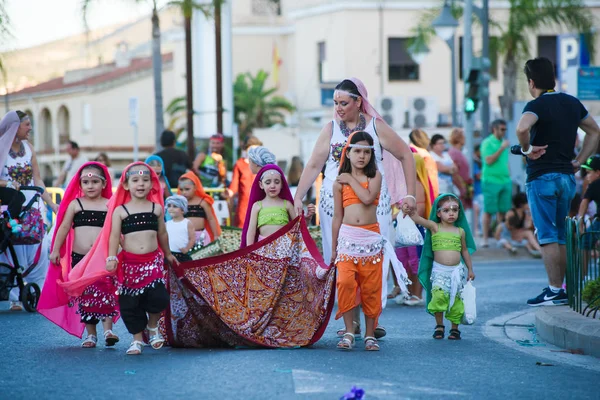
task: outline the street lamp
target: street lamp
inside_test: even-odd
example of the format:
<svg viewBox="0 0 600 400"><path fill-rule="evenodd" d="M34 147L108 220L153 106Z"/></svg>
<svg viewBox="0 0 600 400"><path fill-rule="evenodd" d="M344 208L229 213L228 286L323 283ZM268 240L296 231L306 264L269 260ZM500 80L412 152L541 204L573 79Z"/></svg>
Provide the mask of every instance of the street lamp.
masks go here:
<svg viewBox="0 0 600 400"><path fill-rule="evenodd" d="M452 9L448 1L445 1L444 5L440 14L432 23L432 25L435 31L437 36L441 38L442 40L447 41L453 37L458 26L458 21L453 17L452 13Z"/></svg>
<svg viewBox="0 0 600 400"><path fill-rule="evenodd" d="M455 40L454 38L455 32L459 24L452 14L452 9L448 1L445 1L444 5L440 14L432 23L437 36L439 37L447 43L451 52L451 107L452 125L457 127L456 98L456 71L455 48Z"/></svg>
<svg viewBox="0 0 600 400"><path fill-rule="evenodd" d="M422 42L415 42L407 49L411 57L416 64L421 64L424 59L429 53L430 51L426 44Z"/></svg>

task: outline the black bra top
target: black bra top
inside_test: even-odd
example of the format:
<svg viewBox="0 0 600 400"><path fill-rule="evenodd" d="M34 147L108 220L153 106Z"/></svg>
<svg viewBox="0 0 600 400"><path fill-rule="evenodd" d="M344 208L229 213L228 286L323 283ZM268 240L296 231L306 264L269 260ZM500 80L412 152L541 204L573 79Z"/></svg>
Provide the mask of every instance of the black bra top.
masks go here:
<svg viewBox="0 0 600 400"><path fill-rule="evenodd" d="M195 218L206 218L206 213L204 209L201 205L189 205L188 207L188 211L185 215L186 218L190 217Z"/></svg>
<svg viewBox="0 0 600 400"><path fill-rule="evenodd" d="M76 198L77 201L82 209L74 215L73 220L73 228L88 226L91 227L97 227L102 228L106 217L107 213L106 211L91 210L85 210L79 198Z"/></svg>
<svg viewBox="0 0 600 400"><path fill-rule="evenodd" d="M128 216L122 220L121 231L123 235L135 232L146 231L152 230L153 231L158 231L158 216L154 212L155 207L155 203L152 203L152 211L140 213L130 214L125 205L122 205L123 209L127 212Z"/></svg>

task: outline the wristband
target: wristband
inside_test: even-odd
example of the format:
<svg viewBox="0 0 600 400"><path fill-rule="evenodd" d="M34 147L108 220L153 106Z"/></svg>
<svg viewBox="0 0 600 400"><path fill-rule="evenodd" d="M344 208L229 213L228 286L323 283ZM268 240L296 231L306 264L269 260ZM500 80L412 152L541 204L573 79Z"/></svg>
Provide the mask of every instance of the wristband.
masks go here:
<svg viewBox="0 0 600 400"><path fill-rule="evenodd" d="M527 151L523 151L523 149L521 146L521 153L526 156L530 154L533 150L533 146L531 145L530 145L528 150Z"/></svg>
<svg viewBox="0 0 600 400"><path fill-rule="evenodd" d="M106 261L107 263L113 261L118 262L118 260L117 256L108 256L106 259Z"/></svg>

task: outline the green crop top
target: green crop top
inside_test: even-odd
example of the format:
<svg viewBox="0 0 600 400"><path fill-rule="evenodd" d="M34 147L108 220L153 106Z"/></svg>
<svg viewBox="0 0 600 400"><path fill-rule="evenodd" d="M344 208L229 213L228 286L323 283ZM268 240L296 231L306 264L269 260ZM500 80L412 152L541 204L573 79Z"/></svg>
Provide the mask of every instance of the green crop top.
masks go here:
<svg viewBox="0 0 600 400"><path fill-rule="evenodd" d="M431 236L432 244L432 251L453 251L462 252L461 229L459 227L459 233L448 232L444 231L440 231L438 226L438 232Z"/></svg>
<svg viewBox="0 0 600 400"><path fill-rule="evenodd" d="M284 200L284 207L262 207L262 202L259 202L260 208L257 219L257 227L259 228L266 225L277 225L281 226L286 225L289 221L289 215L286 207L287 207L286 200Z"/></svg>

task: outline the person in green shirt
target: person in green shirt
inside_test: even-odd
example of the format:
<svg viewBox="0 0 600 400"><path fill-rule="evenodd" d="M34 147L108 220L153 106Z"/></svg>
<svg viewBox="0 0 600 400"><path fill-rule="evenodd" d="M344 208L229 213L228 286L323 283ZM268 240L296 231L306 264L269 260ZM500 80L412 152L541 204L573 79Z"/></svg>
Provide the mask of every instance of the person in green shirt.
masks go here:
<svg viewBox="0 0 600 400"><path fill-rule="evenodd" d="M507 126L505 121L499 119L492 122L492 134L483 140L481 144L481 157L483 166L481 178L482 190L484 200L483 211L483 247L488 247L488 241L491 218L492 214L496 214L498 223L504 220L504 214L511 208L512 186L509 165L509 141L505 138Z"/></svg>

